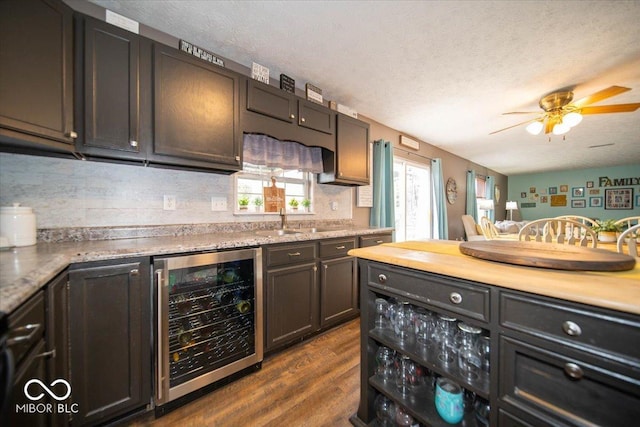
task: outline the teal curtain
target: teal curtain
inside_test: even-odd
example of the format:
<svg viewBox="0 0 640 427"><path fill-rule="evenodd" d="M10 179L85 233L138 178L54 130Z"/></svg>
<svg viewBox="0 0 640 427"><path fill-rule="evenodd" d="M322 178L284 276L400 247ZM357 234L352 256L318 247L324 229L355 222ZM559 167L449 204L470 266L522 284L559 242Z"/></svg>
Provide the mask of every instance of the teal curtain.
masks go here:
<svg viewBox="0 0 640 427"><path fill-rule="evenodd" d="M488 217L491 222L495 222L495 209L497 208L495 198L495 194L494 190L495 186L495 179L491 176L487 176L485 183L486 187L486 199L494 200L494 209L488 212Z"/></svg>
<svg viewBox="0 0 640 427"><path fill-rule="evenodd" d="M395 227L394 210L393 171L393 152L392 143L384 140L379 140L374 142L373 147L373 205L370 215L370 225L377 227Z"/></svg>
<svg viewBox="0 0 640 427"><path fill-rule="evenodd" d="M467 171L466 190L466 214L471 215L475 219L476 223L479 223L479 220L477 212L477 207L476 182L476 174L474 170Z"/></svg>
<svg viewBox="0 0 640 427"><path fill-rule="evenodd" d="M448 239L447 203L446 198L441 159L437 158L432 160L432 166L431 170L433 187L433 202L432 235L434 239Z"/></svg>

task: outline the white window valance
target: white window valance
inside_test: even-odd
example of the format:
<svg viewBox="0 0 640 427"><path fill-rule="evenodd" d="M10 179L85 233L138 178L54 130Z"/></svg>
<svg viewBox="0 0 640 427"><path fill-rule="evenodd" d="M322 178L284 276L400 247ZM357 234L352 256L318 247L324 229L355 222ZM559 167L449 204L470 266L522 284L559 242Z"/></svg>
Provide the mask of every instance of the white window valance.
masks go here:
<svg viewBox="0 0 640 427"><path fill-rule="evenodd" d="M244 134L243 147L243 161L248 163L270 167L276 167L284 169L296 169L307 172L318 173L323 172L322 153L321 148L317 147L308 147L295 141L282 141L263 134Z"/></svg>

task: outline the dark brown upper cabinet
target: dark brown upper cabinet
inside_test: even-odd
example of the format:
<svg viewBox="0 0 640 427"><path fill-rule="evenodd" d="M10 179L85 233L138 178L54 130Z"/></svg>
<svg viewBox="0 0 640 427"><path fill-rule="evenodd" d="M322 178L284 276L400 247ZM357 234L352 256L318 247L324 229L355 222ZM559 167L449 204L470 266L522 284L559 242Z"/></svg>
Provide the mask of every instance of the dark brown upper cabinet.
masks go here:
<svg viewBox="0 0 640 427"><path fill-rule="evenodd" d="M145 108L150 111L149 95L150 83L150 41L135 34L93 18L76 16L76 41L78 80L76 111L80 137L76 143L77 151L85 155L126 159L143 159L146 155L141 138L141 98L147 101Z"/></svg>
<svg viewBox="0 0 640 427"><path fill-rule="evenodd" d="M295 141L308 146L317 146L331 151L335 151L335 112L324 106L298 97L292 93L286 92L275 87L252 79L246 79L246 83L242 88L246 93L243 97L246 101L246 107L243 112L243 131L249 133L260 133L269 135L277 139Z"/></svg>
<svg viewBox="0 0 640 427"><path fill-rule="evenodd" d="M336 117L336 149L334 153L323 152L324 173L318 175L318 182L343 185L370 185L369 132L369 124L365 122L338 113Z"/></svg>
<svg viewBox="0 0 640 427"><path fill-rule="evenodd" d="M0 139L2 144L21 148L73 152L75 132L73 119L73 11L59 0L40 0L36 1L2 0L0 5Z"/></svg>
<svg viewBox="0 0 640 427"><path fill-rule="evenodd" d="M171 47L155 44L153 51L153 146L148 158L151 164L175 165L203 169L211 169L223 172L232 172L240 170L242 166L242 134L240 130L239 109L239 75L233 72L190 56Z"/></svg>

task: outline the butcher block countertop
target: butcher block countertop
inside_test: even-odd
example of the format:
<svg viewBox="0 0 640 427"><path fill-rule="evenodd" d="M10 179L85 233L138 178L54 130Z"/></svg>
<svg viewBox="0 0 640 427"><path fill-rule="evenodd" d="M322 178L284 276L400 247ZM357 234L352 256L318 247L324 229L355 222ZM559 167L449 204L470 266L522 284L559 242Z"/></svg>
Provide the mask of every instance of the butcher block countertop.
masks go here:
<svg viewBox="0 0 640 427"><path fill-rule="evenodd" d="M636 262L635 266L632 270L613 272L587 271L571 271L521 266L479 259L460 253L458 241L426 240L382 244L378 246L351 250L348 254L361 258L418 270L464 279L511 289L640 315L640 262Z"/></svg>

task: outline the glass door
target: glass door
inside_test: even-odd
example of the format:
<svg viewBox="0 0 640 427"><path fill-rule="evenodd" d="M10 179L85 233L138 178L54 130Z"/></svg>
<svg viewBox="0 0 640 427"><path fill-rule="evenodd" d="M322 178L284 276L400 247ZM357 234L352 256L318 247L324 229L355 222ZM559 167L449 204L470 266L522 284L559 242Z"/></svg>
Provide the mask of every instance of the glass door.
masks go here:
<svg viewBox="0 0 640 427"><path fill-rule="evenodd" d="M396 157L394 161L395 224L395 240L400 241L431 238L431 177L429 165L412 162L405 159Z"/></svg>

